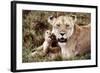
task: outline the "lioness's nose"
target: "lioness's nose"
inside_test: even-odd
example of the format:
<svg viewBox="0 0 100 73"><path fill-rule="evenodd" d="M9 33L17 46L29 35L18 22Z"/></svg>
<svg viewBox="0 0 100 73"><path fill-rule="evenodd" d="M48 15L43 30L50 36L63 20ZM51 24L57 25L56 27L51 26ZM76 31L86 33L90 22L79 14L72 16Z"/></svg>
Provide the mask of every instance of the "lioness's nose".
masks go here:
<svg viewBox="0 0 100 73"><path fill-rule="evenodd" d="M63 32L59 33L63 36L65 33Z"/></svg>

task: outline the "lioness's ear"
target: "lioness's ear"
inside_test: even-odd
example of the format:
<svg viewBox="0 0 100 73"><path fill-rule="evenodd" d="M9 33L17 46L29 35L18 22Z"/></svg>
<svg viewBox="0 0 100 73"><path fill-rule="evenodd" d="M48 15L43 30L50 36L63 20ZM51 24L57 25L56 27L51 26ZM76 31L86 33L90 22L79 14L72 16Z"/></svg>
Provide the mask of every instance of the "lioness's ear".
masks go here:
<svg viewBox="0 0 100 73"><path fill-rule="evenodd" d="M77 20L77 16L75 15L70 15L70 16L75 23Z"/></svg>
<svg viewBox="0 0 100 73"><path fill-rule="evenodd" d="M48 24L49 22L52 26L56 18L54 17L56 16L52 16L48 17Z"/></svg>

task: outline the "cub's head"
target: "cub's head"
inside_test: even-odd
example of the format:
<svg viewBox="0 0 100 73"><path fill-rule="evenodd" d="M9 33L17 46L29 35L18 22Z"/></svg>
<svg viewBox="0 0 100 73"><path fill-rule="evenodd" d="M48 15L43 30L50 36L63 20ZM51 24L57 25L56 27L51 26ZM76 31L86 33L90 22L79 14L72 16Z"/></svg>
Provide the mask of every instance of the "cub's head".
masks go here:
<svg viewBox="0 0 100 73"><path fill-rule="evenodd" d="M59 42L64 43L62 42L67 42L67 41L72 35L74 31L74 26L76 21L76 17L74 16L63 16L55 17L51 16L48 18L48 22L52 25L52 33L55 34L56 37L58 41Z"/></svg>
<svg viewBox="0 0 100 73"><path fill-rule="evenodd" d="M44 36L46 41L51 41L51 31L50 30L46 30Z"/></svg>

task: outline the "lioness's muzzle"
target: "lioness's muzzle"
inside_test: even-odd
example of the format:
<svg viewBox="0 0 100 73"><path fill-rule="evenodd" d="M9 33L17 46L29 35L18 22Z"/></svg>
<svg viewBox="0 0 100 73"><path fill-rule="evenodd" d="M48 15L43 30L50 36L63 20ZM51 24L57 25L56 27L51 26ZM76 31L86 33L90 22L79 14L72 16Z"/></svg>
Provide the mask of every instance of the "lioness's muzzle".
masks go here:
<svg viewBox="0 0 100 73"><path fill-rule="evenodd" d="M65 43L63 42L67 42L67 39L63 38L58 38L58 42Z"/></svg>

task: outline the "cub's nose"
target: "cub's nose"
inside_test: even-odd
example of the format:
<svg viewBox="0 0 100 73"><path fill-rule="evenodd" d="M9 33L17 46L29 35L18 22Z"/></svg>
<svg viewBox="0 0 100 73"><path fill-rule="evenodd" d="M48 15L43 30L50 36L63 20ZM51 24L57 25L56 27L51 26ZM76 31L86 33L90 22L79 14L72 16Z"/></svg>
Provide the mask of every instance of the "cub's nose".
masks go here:
<svg viewBox="0 0 100 73"><path fill-rule="evenodd" d="M59 33L63 36L65 33L63 32Z"/></svg>

